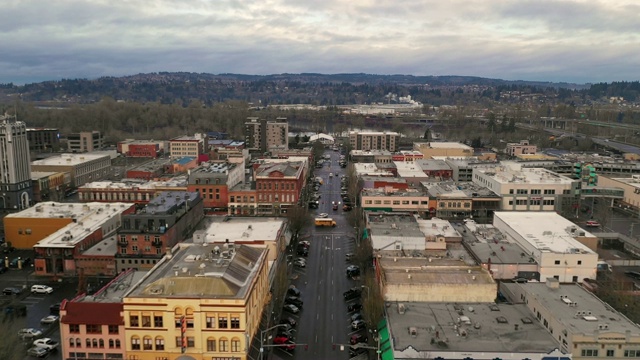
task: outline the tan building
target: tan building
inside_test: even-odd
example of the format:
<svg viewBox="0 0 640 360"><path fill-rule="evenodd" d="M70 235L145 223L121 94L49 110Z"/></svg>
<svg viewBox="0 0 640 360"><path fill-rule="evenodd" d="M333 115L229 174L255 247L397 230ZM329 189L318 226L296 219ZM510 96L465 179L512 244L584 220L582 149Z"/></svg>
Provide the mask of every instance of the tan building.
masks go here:
<svg viewBox="0 0 640 360"><path fill-rule="evenodd" d="M393 132L384 132L362 131L351 131L349 134L350 143L353 150L386 150L392 152L397 151L397 146L400 138L400 134Z"/></svg>
<svg viewBox="0 0 640 360"><path fill-rule="evenodd" d="M248 149L254 151L259 151L264 152L274 150L288 149L288 123L285 118L278 118L275 120L260 119L256 117L249 117L245 123L245 144Z"/></svg>
<svg viewBox="0 0 640 360"><path fill-rule="evenodd" d="M104 139L102 135L99 131L87 131L89 132L84 132L68 134L67 137L68 151L75 153L90 152L100 150L104 147Z"/></svg>
<svg viewBox="0 0 640 360"><path fill-rule="evenodd" d="M469 266L462 261L453 259L417 258L383 256L377 260L381 266L384 285L384 297L386 302L410 302L491 303L495 301L497 290L497 285L487 270L477 266Z"/></svg>
<svg viewBox="0 0 640 360"><path fill-rule="evenodd" d="M640 209L640 175L632 175L631 177L625 178L618 178L603 176L598 176L598 186L608 188L621 188L624 192L624 196L622 200L625 204L631 206L636 209Z"/></svg>
<svg viewBox="0 0 640 360"><path fill-rule="evenodd" d="M435 157L469 157L474 156L474 149L471 147L461 143L453 142L428 142L426 143L414 143L414 149L422 153L425 159L431 159Z"/></svg>
<svg viewBox="0 0 640 360"><path fill-rule="evenodd" d="M100 153L87 153L83 154L63 154L31 162L31 171L38 172L66 172L70 174L70 184L71 188L76 188L90 182L101 180L111 174L111 161L110 156Z"/></svg>
<svg viewBox="0 0 640 360"><path fill-rule="evenodd" d="M529 140L522 140L518 143L507 143L505 151L507 155L514 156L529 154L535 154L537 151L537 145L529 144Z"/></svg>
<svg viewBox="0 0 640 360"><path fill-rule="evenodd" d="M169 141L169 153L171 158L174 159L186 157L190 157L198 159L199 155L203 154L205 150L205 146L207 142L205 134L198 134L198 133L193 136L182 136L174 138Z"/></svg>
<svg viewBox="0 0 640 360"><path fill-rule="evenodd" d="M251 340L259 331L261 315L269 296L267 256L268 250L241 245L228 247L225 251L216 250L213 246L179 244L173 253L162 260L123 299L123 310L125 326L126 359L149 360L165 359L170 360L183 359L206 360L230 359L247 360Z"/></svg>
<svg viewBox="0 0 640 360"><path fill-rule="evenodd" d="M561 284L555 279L547 279L546 283L501 283L500 290L512 304L525 304L531 313L531 317L534 321L542 324L559 342L561 351L572 354L574 360L607 358L605 359L625 359L637 357L640 352L640 327L580 286L572 284Z"/></svg>
<svg viewBox="0 0 640 360"><path fill-rule="evenodd" d="M65 172L31 172L33 187L33 198L35 202L50 201L61 201L65 198L67 189L70 187L71 179L70 174Z"/></svg>

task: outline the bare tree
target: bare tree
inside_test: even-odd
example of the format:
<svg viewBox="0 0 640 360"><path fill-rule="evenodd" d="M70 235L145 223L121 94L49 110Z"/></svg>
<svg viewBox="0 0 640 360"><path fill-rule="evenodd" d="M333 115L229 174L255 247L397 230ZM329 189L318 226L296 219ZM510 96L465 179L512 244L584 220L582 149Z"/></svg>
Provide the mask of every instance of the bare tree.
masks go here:
<svg viewBox="0 0 640 360"><path fill-rule="evenodd" d="M18 308L20 305L18 301L13 301L2 307L5 316L2 319L2 332L3 336L0 337L0 359L13 360L23 359L25 356L25 341L18 336L18 331L22 328L26 326L26 317L21 317ZM4 311L8 307L14 310L10 312Z"/></svg>

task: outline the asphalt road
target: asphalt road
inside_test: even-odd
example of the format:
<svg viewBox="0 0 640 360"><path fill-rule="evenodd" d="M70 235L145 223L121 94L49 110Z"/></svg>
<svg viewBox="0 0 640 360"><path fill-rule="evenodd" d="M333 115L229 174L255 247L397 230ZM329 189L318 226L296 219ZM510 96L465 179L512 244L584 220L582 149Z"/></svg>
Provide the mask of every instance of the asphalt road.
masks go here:
<svg viewBox="0 0 640 360"><path fill-rule="evenodd" d="M308 344L307 350L304 346L298 347L292 355L278 348L272 354L272 359L349 359L348 348L341 352L339 347L333 348L333 344L348 343L351 332L350 316L347 312L347 304L343 299L343 292L354 286L360 286L355 281L346 277L345 269L347 265L345 254L353 252L354 244L352 236L354 231L348 224L341 205L337 211L332 211L332 201L341 202L340 193L340 178L345 172L338 164L340 153L329 150L324 152L332 157L331 167L325 164L323 168L315 170L315 176L321 176L325 182L320 188L321 197L319 209L311 211L313 216L325 212L338 223L335 228L316 228L310 229L311 246L306 269L293 268L293 283L301 290L305 308L295 317L298 321L297 333L295 341L299 344ZM329 177L329 173L333 173L334 177Z"/></svg>

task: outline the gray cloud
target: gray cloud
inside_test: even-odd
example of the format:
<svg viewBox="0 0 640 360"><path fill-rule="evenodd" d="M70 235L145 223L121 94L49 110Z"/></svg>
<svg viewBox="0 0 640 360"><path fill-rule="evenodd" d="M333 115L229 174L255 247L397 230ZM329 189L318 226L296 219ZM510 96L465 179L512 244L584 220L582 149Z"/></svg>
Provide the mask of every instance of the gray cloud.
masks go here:
<svg viewBox="0 0 640 360"><path fill-rule="evenodd" d="M45 4L37 0L14 0L4 4L0 17L0 82L25 82L63 78L111 76L158 71L228 72L262 74L286 72L318 72L329 73L352 72L399 73L422 75L470 75L511 79L587 82L640 79L640 25L637 21L640 6L631 0L610 1L606 0L453 0L449 1L421 0L268 0L258 1L224 0L135 0L123 2L100 0L58 0Z"/></svg>

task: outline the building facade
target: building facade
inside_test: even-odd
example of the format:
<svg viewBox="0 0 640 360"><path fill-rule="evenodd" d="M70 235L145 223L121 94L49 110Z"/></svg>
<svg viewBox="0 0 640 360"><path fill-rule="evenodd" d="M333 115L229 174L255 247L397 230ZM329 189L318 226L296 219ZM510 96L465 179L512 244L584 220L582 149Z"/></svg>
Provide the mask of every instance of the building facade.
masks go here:
<svg viewBox="0 0 640 360"><path fill-rule="evenodd" d="M529 144L529 140L522 140L518 143L508 143L505 150L506 154L510 156L515 156L529 154L536 154L537 150L537 146L533 144Z"/></svg>
<svg viewBox="0 0 640 360"><path fill-rule="evenodd" d="M286 118L278 118L275 120L260 119L256 117L249 117L245 123L244 129L245 141L246 147L251 151L258 151L263 153L275 149L288 149L288 136L289 128Z"/></svg>
<svg viewBox="0 0 640 360"><path fill-rule="evenodd" d="M275 163L266 163L259 166L255 173L255 177L258 204L257 215L272 215L279 216L286 213L287 209L298 204L302 189L304 189L306 180L305 173L305 165L303 162L291 161L293 162Z"/></svg>
<svg viewBox="0 0 640 360"><path fill-rule="evenodd" d="M85 202L131 202L139 204L146 204L154 198L160 193L166 191L174 191L178 192L187 190L187 178L184 176L183 176L164 181L149 181L126 179L120 182L103 181L88 183L78 188L79 200Z"/></svg>
<svg viewBox="0 0 640 360"><path fill-rule="evenodd" d="M111 160L109 155L85 153L86 154L65 154L31 162L31 171L50 172L66 172L70 174L70 187L74 189L83 185L89 182L98 181L105 178L111 174Z"/></svg>
<svg viewBox="0 0 640 360"><path fill-rule="evenodd" d="M33 198L35 202L50 201L60 202L64 199L71 182L70 174L61 172L32 172Z"/></svg>
<svg viewBox="0 0 640 360"><path fill-rule="evenodd" d="M156 158L164 153L165 145L165 141L143 140L136 140L131 139L119 142L118 142L117 146L118 152L128 157Z"/></svg>
<svg viewBox="0 0 640 360"><path fill-rule="evenodd" d="M349 139L352 149L357 150L386 150L392 152L397 151L397 146L400 136L397 132L383 132L361 131L351 131L349 134Z"/></svg>
<svg viewBox="0 0 640 360"><path fill-rule="evenodd" d="M27 137L29 144L29 150L35 152L54 152L58 151L60 147L59 130L54 128L27 128Z"/></svg>
<svg viewBox="0 0 640 360"><path fill-rule="evenodd" d="M4 211L12 211L21 210L29 207L33 201L33 195L30 164L29 147L25 123L21 121L17 121L15 117L7 115L0 116L0 159L2 162L0 169L0 186L3 190L0 195L0 209Z"/></svg>
<svg viewBox="0 0 640 360"><path fill-rule="evenodd" d="M189 172L189 178L187 187L188 191L199 192L203 199L205 208L210 209L216 208L225 209L228 207L228 193L230 189L239 184L244 182L244 168L243 164L237 164L224 161L220 162L214 162L204 163L199 167Z"/></svg>
<svg viewBox="0 0 640 360"><path fill-rule="evenodd" d="M197 159L201 154L205 153L205 147L207 143L207 139L205 134L196 133L194 136L181 136L169 140L169 154L172 159L187 157L192 157Z"/></svg>
<svg viewBox="0 0 640 360"><path fill-rule="evenodd" d="M99 131L92 131L88 132L84 132L68 134L67 137L67 141L68 151L73 153L77 153L90 152L102 149L104 146L104 139L102 135Z"/></svg>

